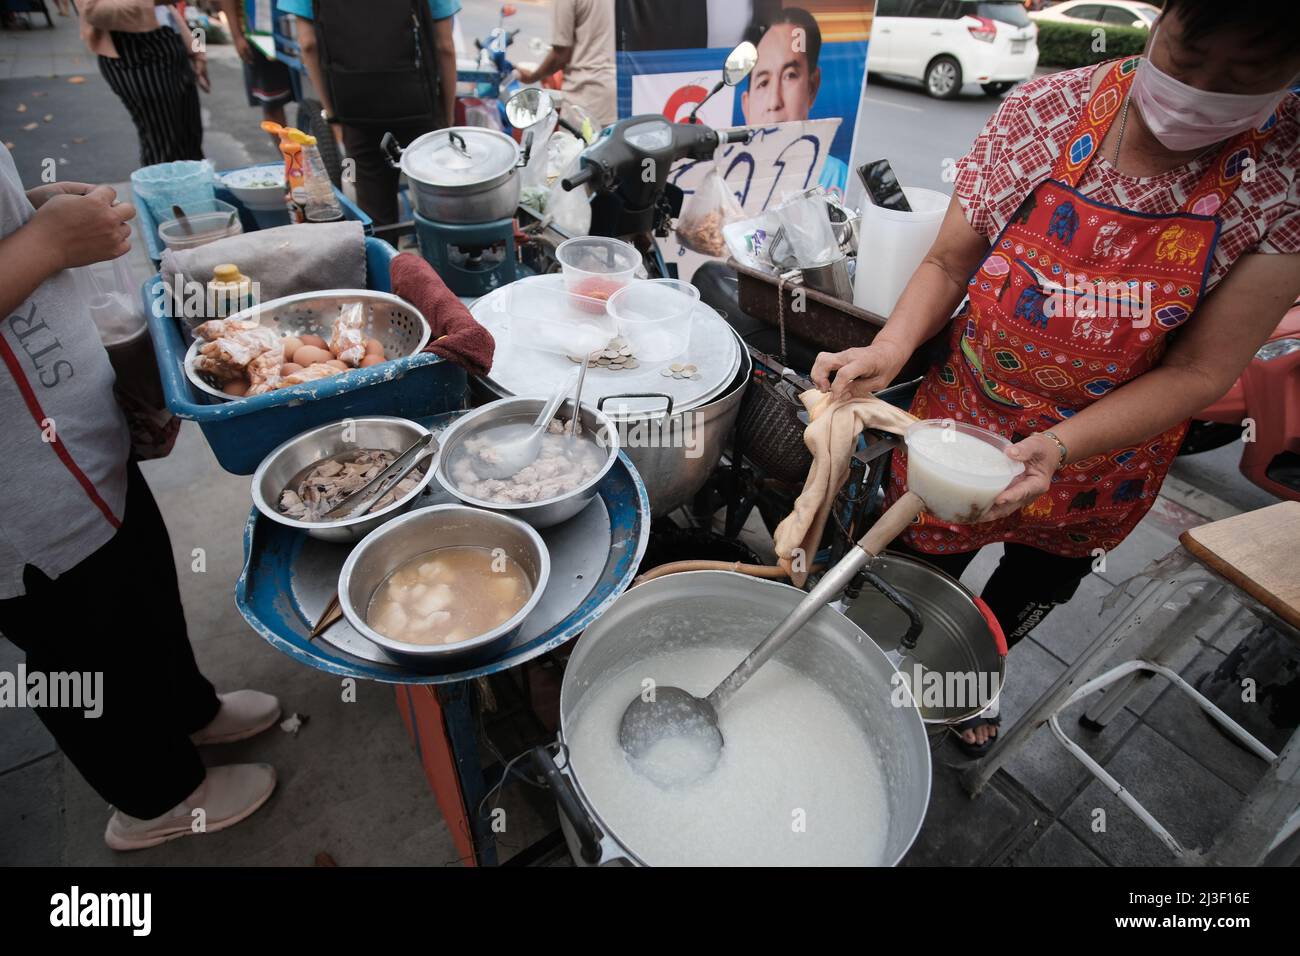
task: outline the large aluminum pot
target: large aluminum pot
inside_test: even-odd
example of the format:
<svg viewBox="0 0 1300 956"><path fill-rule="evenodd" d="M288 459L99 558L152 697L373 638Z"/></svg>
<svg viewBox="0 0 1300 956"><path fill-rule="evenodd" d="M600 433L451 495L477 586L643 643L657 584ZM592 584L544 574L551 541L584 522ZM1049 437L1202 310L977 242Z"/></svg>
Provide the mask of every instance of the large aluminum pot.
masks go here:
<svg viewBox="0 0 1300 956"><path fill-rule="evenodd" d="M989 710L999 698L1005 675L1006 648L990 612L958 581L924 561L887 551L871 564L871 570L910 601L925 625L903 665L925 721L940 730L946 725L969 719ZM848 607L844 613L885 651L894 650L908 627L908 616L880 592L868 587Z"/></svg>
<svg viewBox="0 0 1300 956"><path fill-rule="evenodd" d="M419 214L430 221L453 224L473 224L512 218L518 205L521 186L519 174L520 149L512 138L501 132L481 127L452 127L423 134L404 148L399 147L391 133L386 133L380 142L391 164L405 175L410 184L412 203Z"/></svg>
<svg viewBox="0 0 1300 956"><path fill-rule="evenodd" d="M630 589L580 638L565 670L560 700L560 742L566 743L586 695L636 661L677 647L707 643L719 633L747 632L755 643L796 606L806 593L787 585L730 572L706 571L667 575ZM894 866L912 845L927 811L931 781L930 752L921 718L915 707L896 707L890 702L897 672L881 650L842 615L828 607L821 610L794 639L777 652L776 658L816 681L838 698L869 738L880 742L878 753L883 765L888 807L885 862ZM585 863L644 865L635 848L622 842L586 794L583 784L583 753L569 749L560 769L563 788L558 801L578 818L561 813L561 823L574 859Z"/></svg>

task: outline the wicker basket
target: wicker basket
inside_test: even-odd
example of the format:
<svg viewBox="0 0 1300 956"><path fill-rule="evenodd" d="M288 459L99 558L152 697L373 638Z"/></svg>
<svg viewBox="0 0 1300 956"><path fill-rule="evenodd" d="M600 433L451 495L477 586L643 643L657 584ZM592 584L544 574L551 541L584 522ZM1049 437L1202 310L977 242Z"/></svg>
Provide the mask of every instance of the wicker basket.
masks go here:
<svg viewBox="0 0 1300 956"><path fill-rule="evenodd" d="M812 466L812 456L804 443L805 409L797 396L812 386L811 382L789 369L773 357L749 348L754 368L752 380L741 405L737 426L737 442L742 454L768 477L792 484L802 484Z"/></svg>

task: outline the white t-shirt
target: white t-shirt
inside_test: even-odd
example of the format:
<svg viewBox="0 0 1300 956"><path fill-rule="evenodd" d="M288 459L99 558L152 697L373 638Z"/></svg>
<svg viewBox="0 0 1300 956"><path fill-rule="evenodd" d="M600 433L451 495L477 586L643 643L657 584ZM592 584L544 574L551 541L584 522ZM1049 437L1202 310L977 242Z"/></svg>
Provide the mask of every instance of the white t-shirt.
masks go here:
<svg viewBox="0 0 1300 956"><path fill-rule="evenodd" d="M70 570L113 537L124 515L129 432L113 393L114 373L94 323L79 296L72 273L65 271L50 278L13 313L0 319L0 455L4 477L0 500L0 600L24 594L22 576L26 564L32 564L52 578ZM35 215L8 150L0 147L0 236L11 235Z"/></svg>
<svg viewBox="0 0 1300 956"><path fill-rule="evenodd" d="M551 41L553 45L572 48L570 63L563 69L564 77L562 91L565 99L578 105L601 127L611 125L617 118L617 83L615 61L615 31L614 0L555 0Z"/></svg>

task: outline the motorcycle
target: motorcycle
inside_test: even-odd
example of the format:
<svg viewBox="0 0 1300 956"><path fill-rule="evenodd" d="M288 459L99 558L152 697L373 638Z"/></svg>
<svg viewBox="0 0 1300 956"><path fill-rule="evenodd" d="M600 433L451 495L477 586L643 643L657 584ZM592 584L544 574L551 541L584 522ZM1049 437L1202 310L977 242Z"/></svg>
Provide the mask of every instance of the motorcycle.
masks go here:
<svg viewBox="0 0 1300 956"><path fill-rule="evenodd" d="M579 170L560 181L565 192L587 186L592 191L590 234L627 240L641 252L647 274L652 278L672 276L657 240L668 236L682 206L685 193L667 178L679 159L710 160L721 142L748 142L752 134L746 129L717 132L696 119L699 108L725 86L735 86L751 73L758 56L753 43L743 42L729 54L724 64L722 77L696 107L686 122L673 123L660 114L644 114L626 118L604 129L581 154ZM531 248L523 251L535 272L557 271L553 249L568 236L552 225L544 227L534 225L523 228ZM519 123L537 124L555 108L545 91L529 89L516 94L523 109L513 110L507 102L507 115L514 113Z"/></svg>
<svg viewBox="0 0 1300 956"><path fill-rule="evenodd" d="M1228 392L1195 416L1179 454L1190 455L1222 447L1236 441L1244 443L1239 469L1246 478L1265 491L1284 499L1300 500L1300 302L1295 303Z"/></svg>

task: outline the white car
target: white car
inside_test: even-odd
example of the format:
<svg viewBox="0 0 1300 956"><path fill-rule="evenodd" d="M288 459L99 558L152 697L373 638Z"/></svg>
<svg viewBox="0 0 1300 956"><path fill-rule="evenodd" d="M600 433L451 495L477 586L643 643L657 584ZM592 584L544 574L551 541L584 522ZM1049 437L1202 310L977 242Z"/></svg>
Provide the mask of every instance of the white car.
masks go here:
<svg viewBox="0 0 1300 956"><path fill-rule="evenodd" d="M931 97L956 98L965 83L979 83L987 95L999 96L1016 83L1032 78L1038 62L1037 28L1026 14L1022 0L878 0L868 51L868 71L920 80Z"/></svg>
<svg viewBox="0 0 1300 956"><path fill-rule="evenodd" d="M1125 0L1108 0L1104 3L1091 0L1068 0L1062 3L1029 14L1030 18L1037 21L1096 24L1106 26L1120 26L1149 29L1159 15L1160 9L1152 4Z"/></svg>

